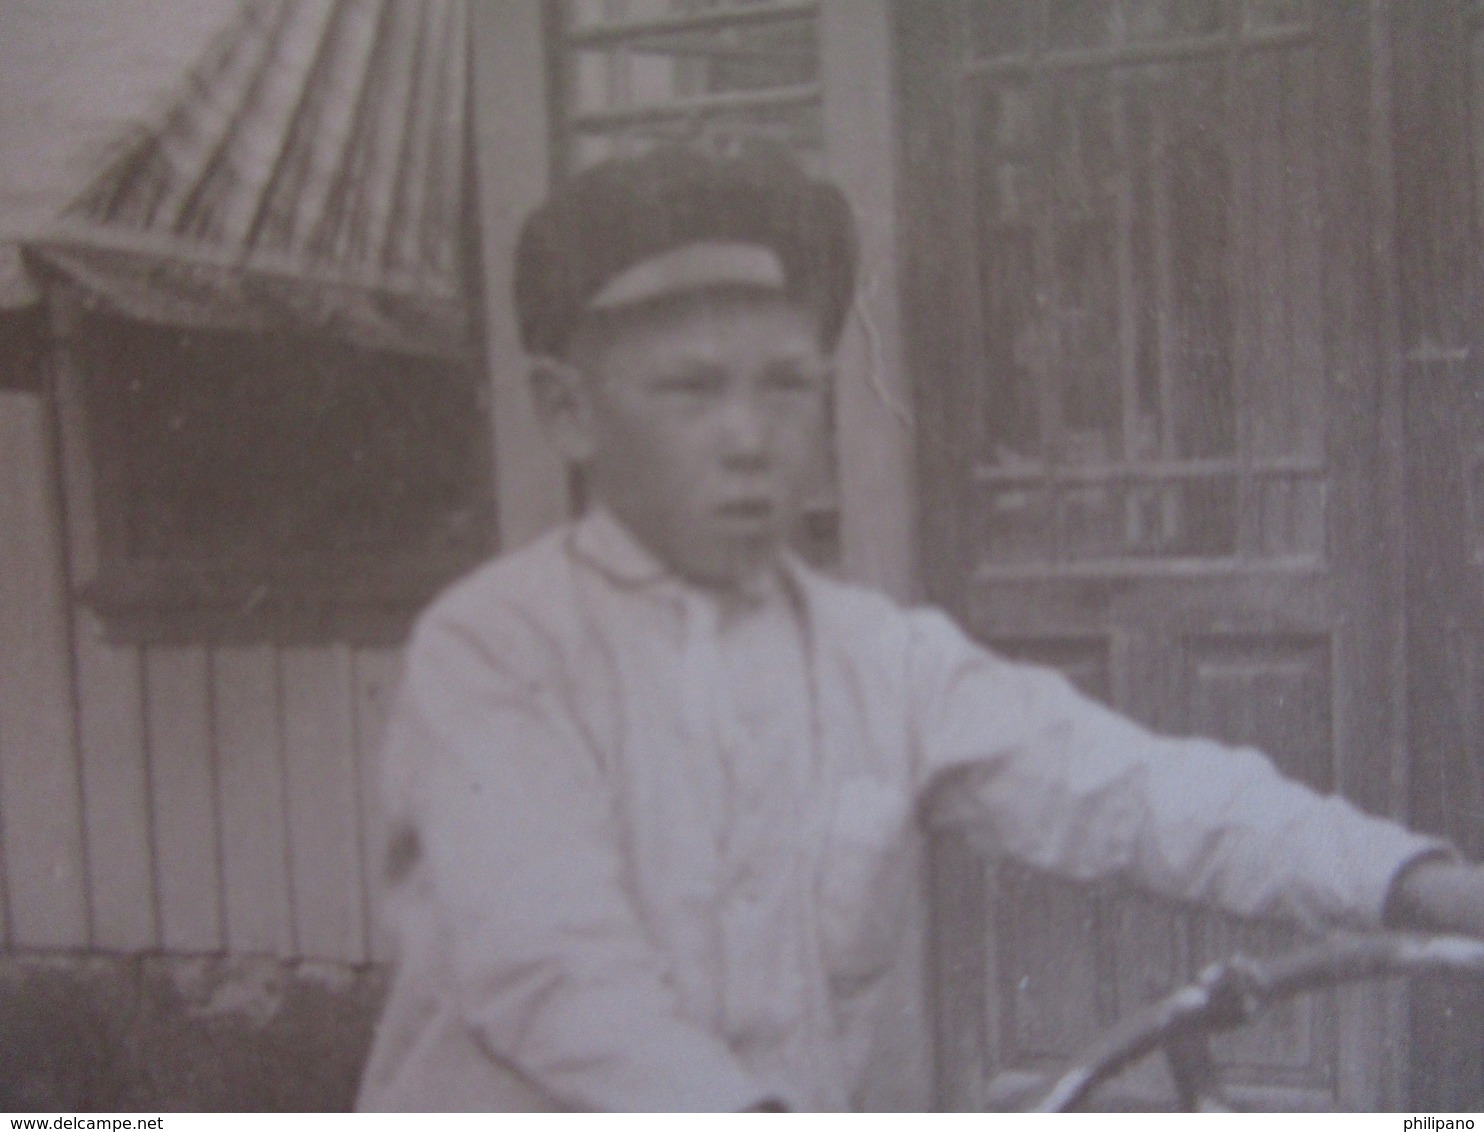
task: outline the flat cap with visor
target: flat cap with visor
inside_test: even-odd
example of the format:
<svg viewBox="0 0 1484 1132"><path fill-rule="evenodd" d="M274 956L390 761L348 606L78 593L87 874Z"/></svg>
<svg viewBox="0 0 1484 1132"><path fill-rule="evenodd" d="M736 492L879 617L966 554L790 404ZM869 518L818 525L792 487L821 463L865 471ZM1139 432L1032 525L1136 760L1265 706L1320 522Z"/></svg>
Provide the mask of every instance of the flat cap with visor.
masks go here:
<svg viewBox="0 0 1484 1132"><path fill-rule="evenodd" d="M615 311L698 290L733 287L778 292L817 316L821 344L829 351L837 345L853 298L857 253L856 233L848 201L835 185L809 176L782 147L744 146L728 151L667 144L637 156L610 159L586 169L559 186L525 223L515 252L514 293L522 341L527 353L538 356L562 356L577 326L589 312Z"/></svg>

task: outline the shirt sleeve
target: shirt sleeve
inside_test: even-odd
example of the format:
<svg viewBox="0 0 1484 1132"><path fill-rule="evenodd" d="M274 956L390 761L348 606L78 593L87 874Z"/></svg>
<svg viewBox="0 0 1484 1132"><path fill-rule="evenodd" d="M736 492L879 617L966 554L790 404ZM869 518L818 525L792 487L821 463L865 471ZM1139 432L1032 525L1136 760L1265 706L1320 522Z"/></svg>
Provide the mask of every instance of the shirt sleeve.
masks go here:
<svg viewBox="0 0 1484 1132"><path fill-rule="evenodd" d="M1252 749L1228 747L1208 740L1158 736L1080 693L1058 672L1005 660L978 646L940 613L911 613L909 660L919 773L931 785L931 818L961 826L981 849L1079 880L1118 876L1176 899L1215 904L1240 915L1282 919L1310 930L1379 927L1392 879L1409 860L1444 849L1446 843L1416 835L1395 823L1369 816L1338 796L1325 796L1280 775L1268 759Z"/></svg>
<svg viewBox="0 0 1484 1132"><path fill-rule="evenodd" d="M482 1046L566 1106L592 1110L737 1110L768 1099L718 1036L683 1016L663 960L647 938L633 901L610 791L598 758L573 711L551 646L531 625L483 634L456 623L433 623L420 630L410 652L402 697L391 723L388 750L390 793L403 799L420 848L416 882L428 893L422 906L441 921L456 999Z"/></svg>

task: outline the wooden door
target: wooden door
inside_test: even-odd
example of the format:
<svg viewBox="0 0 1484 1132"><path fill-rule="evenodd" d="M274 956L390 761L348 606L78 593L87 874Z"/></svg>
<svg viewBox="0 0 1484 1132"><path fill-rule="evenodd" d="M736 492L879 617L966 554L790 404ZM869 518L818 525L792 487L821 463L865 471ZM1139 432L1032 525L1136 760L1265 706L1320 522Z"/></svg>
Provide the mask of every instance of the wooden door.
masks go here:
<svg viewBox="0 0 1484 1132"><path fill-rule="evenodd" d="M999 650L1061 667L1092 694L1161 730L1206 734L1266 748L1289 774L1384 812L1397 801L1397 587L1395 393L1384 365L1388 316L1371 244L1378 219L1368 16L1363 6L1279 0L1008 0L1002 3L905 3L899 8L909 336L918 394L926 569L931 595ZM973 858L950 841L938 856L940 1051L945 1099L953 1105L1007 1102L1030 1073L1052 1069L1110 1021L1225 953L1283 946L1284 933L1105 889L1073 886ZM1378 1001L1305 1002L1221 1047L1232 1078L1258 1099L1288 1107L1377 1106L1390 1096ZM1143 1105L1158 1082L1134 1080L1131 1101ZM1353 1010L1371 1012L1365 1026L1343 1024Z"/></svg>

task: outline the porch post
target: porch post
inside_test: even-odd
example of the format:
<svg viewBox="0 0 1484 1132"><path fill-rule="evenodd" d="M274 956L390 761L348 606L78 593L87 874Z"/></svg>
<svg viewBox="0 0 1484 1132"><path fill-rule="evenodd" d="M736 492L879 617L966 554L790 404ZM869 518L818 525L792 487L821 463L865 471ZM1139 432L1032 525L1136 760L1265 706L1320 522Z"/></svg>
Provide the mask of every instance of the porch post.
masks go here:
<svg viewBox="0 0 1484 1132"><path fill-rule="evenodd" d="M520 344L513 306L511 263L522 219L547 195L550 161L545 38L541 0L506 0L471 4L474 136L493 437L498 544L502 551L521 546L567 516L566 476L560 458L545 442L528 389L528 363Z"/></svg>
<svg viewBox="0 0 1484 1132"><path fill-rule="evenodd" d="M900 327L896 246L896 123L890 4L887 0L821 0L819 29L826 162L829 174L850 194L860 232L861 252L857 308L840 346L836 414L842 561L845 576L907 600L917 595L913 413Z"/></svg>

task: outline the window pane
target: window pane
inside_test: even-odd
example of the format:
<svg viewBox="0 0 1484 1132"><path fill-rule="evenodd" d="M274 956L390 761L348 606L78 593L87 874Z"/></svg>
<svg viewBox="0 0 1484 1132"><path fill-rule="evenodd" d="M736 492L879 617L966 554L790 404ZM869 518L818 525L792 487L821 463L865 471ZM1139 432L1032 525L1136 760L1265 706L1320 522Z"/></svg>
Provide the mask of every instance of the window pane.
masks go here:
<svg viewBox="0 0 1484 1132"><path fill-rule="evenodd" d="M673 100L731 93L763 91L811 83L818 79L814 19L803 17L751 25L629 34L616 43L576 48L572 53L573 81L571 110L577 114L622 107L660 106Z"/></svg>
<svg viewBox="0 0 1484 1132"><path fill-rule="evenodd" d="M1111 45L1117 7L1115 0L1046 0L1046 45L1053 50L1101 47Z"/></svg>
<svg viewBox="0 0 1484 1132"><path fill-rule="evenodd" d="M1046 0L1046 45L1049 50L1106 49L1135 44L1218 34L1224 29L1226 0Z"/></svg>
<svg viewBox="0 0 1484 1132"><path fill-rule="evenodd" d="M1011 56L1029 51L1033 45L1034 6L1021 0L981 0L968 6L969 38L973 55L980 58Z"/></svg>
<svg viewBox="0 0 1484 1132"><path fill-rule="evenodd" d="M979 100L976 127L981 140L977 197L985 359L987 452L1005 443L1024 456L1042 450L1058 461L1089 464L1114 459L1221 455L1233 451L1228 224L1231 176L1220 123L1224 102L1219 67L1209 66L1072 76L1049 85L1038 116L1024 87L993 87Z"/></svg>
<svg viewBox="0 0 1484 1132"><path fill-rule="evenodd" d="M1243 0L1243 22L1245 30L1254 31L1306 26L1310 17L1306 0Z"/></svg>

